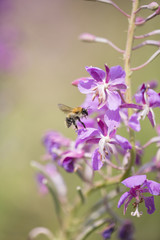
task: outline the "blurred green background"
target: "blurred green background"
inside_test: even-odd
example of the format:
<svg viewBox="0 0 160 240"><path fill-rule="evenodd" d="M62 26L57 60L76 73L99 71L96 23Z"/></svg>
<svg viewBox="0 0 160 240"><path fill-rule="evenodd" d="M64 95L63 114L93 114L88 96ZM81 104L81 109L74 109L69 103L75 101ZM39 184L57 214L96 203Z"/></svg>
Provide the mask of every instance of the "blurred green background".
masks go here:
<svg viewBox="0 0 160 240"><path fill-rule="evenodd" d="M111 6L95 2L79 0L3 0L0 4L0 30L2 41L9 50L3 53L2 61L0 58L0 104L1 108L0 123L0 240L20 240L27 239L28 232L33 228L39 226L44 226L54 231L57 226L54 210L50 196L41 196L38 191L34 171L30 166L31 160L40 160L44 152L40 139L47 130L52 129L60 131L68 137L76 138L73 130L64 128L64 117L57 107L57 103L64 103L70 106L77 106L81 104L84 98L75 87L71 86L71 82L77 78L87 76L85 66L95 66L103 68L105 62L109 65L123 65L123 59L121 55L107 45L101 44L89 44L78 41L78 36L84 32L89 32L98 36L106 37L124 50L128 23L126 18ZM146 213L139 219L133 219L137 230L136 239L156 240L160 239L159 223L160 219L160 200L157 196L156 200L157 212L148 217ZM160 57L143 69L133 74L133 90L135 91L140 83L154 79L160 80ZM147 60L156 48L147 45L133 54L132 66L137 66ZM143 26L137 28L137 35L151 31L159 28L160 16ZM143 134L138 136L143 143L156 133L146 120L143 125ZM71 195L75 194L75 190L77 178L70 174L65 174L65 178L70 188ZM124 0L115 2L129 13L131 8L131 1ZM151 147L148 152L148 160L155 154ZM146 16L152 12L147 11L138 15ZM100 235L95 235L92 239L101 239ZM150 1L141 1L143 5ZM158 40L159 36L152 37ZM156 119L159 121L159 112ZM122 214L121 208L118 213ZM0 56L2 50L0 45ZM127 218L131 214L127 213Z"/></svg>

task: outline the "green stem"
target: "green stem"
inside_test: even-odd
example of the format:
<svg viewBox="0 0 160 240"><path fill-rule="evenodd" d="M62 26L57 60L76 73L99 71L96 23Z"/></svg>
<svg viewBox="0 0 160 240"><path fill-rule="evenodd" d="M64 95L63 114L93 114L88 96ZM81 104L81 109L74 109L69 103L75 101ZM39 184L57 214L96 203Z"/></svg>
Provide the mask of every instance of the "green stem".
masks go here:
<svg viewBox="0 0 160 240"><path fill-rule="evenodd" d="M133 42L134 38L135 24L135 13L138 8L139 4L139 0L133 0L132 11L131 16L129 20L128 34L127 35L126 47L124 55L124 67L126 74L126 84L128 87L127 91L126 92L126 101L129 103L131 103L132 99L131 80L131 73L132 75L130 63L132 51Z"/></svg>
<svg viewBox="0 0 160 240"><path fill-rule="evenodd" d="M126 101L127 103L131 103L132 101L132 94L131 81L131 77L132 73L130 63L131 59L132 49L133 44L135 27L136 27L135 22L135 12L137 11L139 4L139 0L133 0L131 16L129 20L129 24L127 38L126 47L124 55L124 67L126 74L126 84L128 87L127 91L126 92ZM129 129L129 132L130 142L132 146L130 161L129 161L127 170L125 172L122 177L122 180L130 175L130 171L132 166L133 166L135 158L135 140L134 131L131 129ZM128 117L130 117L132 115L133 111L134 110L130 108L129 110L128 108Z"/></svg>
<svg viewBox="0 0 160 240"><path fill-rule="evenodd" d="M108 219L101 219L96 222L89 226L84 229L83 230L80 235L75 239L77 240L83 240L87 239L88 236L92 234L92 232L93 232L108 222Z"/></svg>

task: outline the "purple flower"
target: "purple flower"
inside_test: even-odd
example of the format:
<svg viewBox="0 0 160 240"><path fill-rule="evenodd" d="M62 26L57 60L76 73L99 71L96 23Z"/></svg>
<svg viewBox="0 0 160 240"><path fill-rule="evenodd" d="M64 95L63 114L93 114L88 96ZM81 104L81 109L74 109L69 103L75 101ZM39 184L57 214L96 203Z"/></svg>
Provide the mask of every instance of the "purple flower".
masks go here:
<svg viewBox="0 0 160 240"><path fill-rule="evenodd" d="M110 157L115 151L115 145L117 145L124 149L124 150L131 149L131 146L127 139L124 138L118 135L116 135L116 129L119 125L120 121L120 118L118 110L116 111L108 111L106 115L104 117L104 123L101 119L97 119L99 129L93 128L88 128L82 131L78 131L78 137L76 142L76 146L85 142L86 143L98 143L98 148L93 152L92 159L92 166L94 170L98 170L102 167L104 162L106 162L112 166L112 167L116 168L118 167L110 162Z"/></svg>
<svg viewBox="0 0 160 240"><path fill-rule="evenodd" d="M49 154L49 158L51 156L53 160L57 160L56 159L60 154L61 156L62 151L59 149L62 147L69 147L70 143L70 140L66 138L59 133L55 131L50 131L46 133L43 139L43 143L47 151L47 154Z"/></svg>
<svg viewBox="0 0 160 240"><path fill-rule="evenodd" d="M109 239L110 239L112 234L115 230L115 223L111 223L104 231L103 229L102 236L104 240Z"/></svg>
<svg viewBox="0 0 160 240"><path fill-rule="evenodd" d="M156 124L155 119L153 108L160 107L160 93L156 93L153 89L150 89L148 85L144 84L143 83L139 91L135 95L135 99L138 104L122 104L121 107L138 109L139 110L130 117L128 124L129 126L136 131L140 131L141 127L140 126L140 119L144 119L146 117L146 115L154 128Z"/></svg>
<svg viewBox="0 0 160 240"><path fill-rule="evenodd" d="M40 193L44 194L48 193L48 190L46 186L43 182L45 178L43 174L39 173L36 175L36 178L38 185Z"/></svg>
<svg viewBox="0 0 160 240"><path fill-rule="evenodd" d="M127 187L131 189L130 190L122 195L118 203L118 207L119 209L121 205L124 204L124 215L130 202L133 198L135 198L135 202L133 204L134 208L136 209L135 212L131 212L131 215L134 216L140 217L142 214L143 213L138 211L140 210L138 208L140 203L145 202L145 205L147 209L147 213L150 214L151 214L155 211L154 198L153 196L149 196L149 197L144 196L144 193L149 193L152 195L159 195L160 193L160 184L154 181L148 180L147 181L146 175L136 175L128 178L121 182Z"/></svg>
<svg viewBox="0 0 160 240"><path fill-rule="evenodd" d="M121 67L122 66L117 66L109 68L105 64L105 71L99 68L93 67L86 67L87 72L89 73L91 77L89 78L84 78L78 81L78 87L81 93L86 94L92 94L92 100L93 100L98 97L98 108L102 108L105 104L110 110L116 110L121 104L121 98L118 92L119 91L124 90L122 91L126 90L125 79L125 73Z"/></svg>
<svg viewBox="0 0 160 240"><path fill-rule="evenodd" d="M75 167L76 161L82 158L83 158L84 154L84 151L82 150L76 149L74 150L70 150L63 153L62 156L61 161L60 159L61 164L66 171L72 173L70 172L74 172L76 169Z"/></svg>

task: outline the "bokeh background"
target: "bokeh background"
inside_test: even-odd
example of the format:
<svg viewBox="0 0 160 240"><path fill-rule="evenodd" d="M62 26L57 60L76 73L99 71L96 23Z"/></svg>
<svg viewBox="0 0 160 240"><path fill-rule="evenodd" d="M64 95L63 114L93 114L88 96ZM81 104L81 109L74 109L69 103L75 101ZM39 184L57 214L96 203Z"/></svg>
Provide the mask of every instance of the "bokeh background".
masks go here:
<svg viewBox="0 0 160 240"><path fill-rule="evenodd" d="M28 233L32 228L39 226L47 227L53 231L58 227L50 196L43 196L39 193L35 179L35 173L29 164L33 160L40 160L45 152L41 143L41 138L47 130L54 129L61 132L68 137L75 138L74 130L64 128L64 116L57 107L57 103L64 103L70 106L79 106L85 98L75 87L71 86L71 82L77 78L87 76L85 66L95 66L103 68L105 62L109 65L123 65L123 59L121 55L107 45L82 43L77 39L82 32L89 32L98 36L105 37L112 41L119 47L124 49L128 22L124 16L111 6L95 2L78 0L0 0L0 7L0 120L0 240L20 240L27 239ZM157 196L156 200L157 212L150 216L145 213L140 219L133 219L137 230L136 239L158 240L160 235L160 200ZM140 83L154 79L160 80L160 57L143 69L133 74L133 91L135 91ZM147 46L133 53L132 66L137 66L147 60L156 49L155 47ZM137 28L137 35L151 31L159 28L160 15L144 26ZM63 173L69 187L71 196L75 194L77 179L74 175ZM155 133L146 120L143 125L143 134L139 136L142 143ZM131 1L124 0L116 1L128 14L131 8ZM154 151L151 147L147 153L146 162L153 156ZM151 13L148 10L138 15L145 16ZM92 239L101 239L100 235L95 235ZM146 4L150 1L140 1ZM156 119L159 121L159 112ZM118 214L122 214L121 208ZM159 36L153 38L158 40ZM127 218L131 214L127 213ZM45 239L40 237L37 239Z"/></svg>

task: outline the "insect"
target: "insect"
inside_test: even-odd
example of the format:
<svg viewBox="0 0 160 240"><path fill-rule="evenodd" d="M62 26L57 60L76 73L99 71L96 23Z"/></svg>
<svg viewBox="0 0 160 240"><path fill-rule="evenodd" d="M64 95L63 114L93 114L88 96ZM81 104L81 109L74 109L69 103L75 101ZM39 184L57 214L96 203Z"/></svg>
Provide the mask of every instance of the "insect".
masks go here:
<svg viewBox="0 0 160 240"><path fill-rule="evenodd" d="M68 128L73 124L77 130L78 128L76 122L77 120L82 124L84 128L86 128L85 124L81 121L81 118L84 117L88 116L88 112L87 109L81 107L77 107L73 108L65 105L63 104L58 104L59 109L65 113L67 114L66 120L66 124Z"/></svg>

